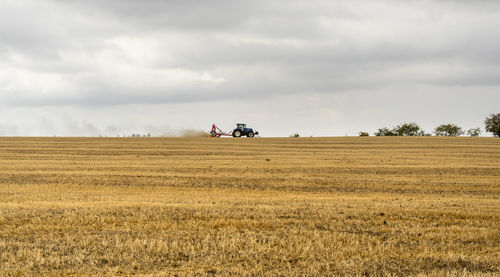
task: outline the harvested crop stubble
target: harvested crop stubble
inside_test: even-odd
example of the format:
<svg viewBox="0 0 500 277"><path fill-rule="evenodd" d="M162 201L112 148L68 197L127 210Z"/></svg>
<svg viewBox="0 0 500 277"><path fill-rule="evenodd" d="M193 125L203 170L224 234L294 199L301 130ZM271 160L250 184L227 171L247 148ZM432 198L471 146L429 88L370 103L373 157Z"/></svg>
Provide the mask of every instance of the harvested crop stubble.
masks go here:
<svg viewBox="0 0 500 277"><path fill-rule="evenodd" d="M226 139L184 138L0 138L0 272L4 275L105 275L149 274L160 275L266 274L271 275L384 275L449 274L500 275L500 141L488 138L374 138Z"/></svg>

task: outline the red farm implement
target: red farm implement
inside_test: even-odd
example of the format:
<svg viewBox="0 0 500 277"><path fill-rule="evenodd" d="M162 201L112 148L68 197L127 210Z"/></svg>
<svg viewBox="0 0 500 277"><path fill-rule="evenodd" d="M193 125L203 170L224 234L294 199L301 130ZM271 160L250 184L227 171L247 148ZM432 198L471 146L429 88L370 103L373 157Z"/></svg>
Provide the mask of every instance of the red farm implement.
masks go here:
<svg viewBox="0 0 500 277"><path fill-rule="evenodd" d="M213 137L230 136L232 136L232 132L227 133L218 127L214 124L212 126L212 130L210 132L210 136Z"/></svg>

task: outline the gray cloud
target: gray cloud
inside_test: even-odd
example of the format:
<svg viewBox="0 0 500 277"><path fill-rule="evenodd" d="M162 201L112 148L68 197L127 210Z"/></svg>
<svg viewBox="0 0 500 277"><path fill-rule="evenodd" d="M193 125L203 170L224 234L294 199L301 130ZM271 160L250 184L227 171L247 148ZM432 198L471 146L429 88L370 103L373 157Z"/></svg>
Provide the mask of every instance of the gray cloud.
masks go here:
<svg viewBox="0 0 500 277"><path fill-rule="evenodd" d="M244 106L246 102L276 101L293 106L292 102L313 95L324 102L335 101L335 96L359 101L361 95L390 95L384 92L405 88L400 94L411 99L423 87L436 93L427 95L429 104L433 101L432 94L456 95L464 99L463 109L479 93L487 95L500 85L500 35L493 26L500 26L500 2L487 0L475 1L363 1L290 0L286 1L235 1L231 0L199 1L68 0L14 1L0 0L0 105L5 111L15 108L40 111L53 107L69 107L81 112L74 126L88 122L84 112L97 107L124 107L128 105L182 105L188 109L197 104L219 106L221 102ZM112 131L104 126L92 131L84 127L73 129L67 126L54 128L78 134ZM385 99L377 96L375 106L386 102L397 107L404 98ZM337 114L343 109L344 116L349 117L346 108L330 103L330 114ZM293 113L309 112L279 108L285 118ZM56 113L47 112L46 117L54 117ZM239 116L234 110L230 117ZM25 129L19 126L17 133ZM267 110L264 114L275 113Z"/></svg>

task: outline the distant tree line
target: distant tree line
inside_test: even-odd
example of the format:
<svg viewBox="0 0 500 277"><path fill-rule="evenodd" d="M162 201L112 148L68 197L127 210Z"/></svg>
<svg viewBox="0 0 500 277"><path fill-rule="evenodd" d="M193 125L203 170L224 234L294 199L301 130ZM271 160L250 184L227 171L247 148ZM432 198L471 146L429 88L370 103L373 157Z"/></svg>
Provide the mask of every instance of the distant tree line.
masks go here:
<svg viewBox="0 0 500 277"><path fill-rule="evenodd" d="M136 133L134 133L129 135L125 134L121 135L122 134L118 134L115 136L119 138L121 137L125 138L128 137L132 137L136 138L143 137L151 137L153 136L149 133L145 134ZM98 137L108 137L110 136L106 135L99 134Z"/></svg>
<svg viewBox="0 0 500 277"><path fill-rule="evenodd" d="M430 134L426 134L424 130L416 123L412 122L408 123L405 122L390 129L386 127L381 128L373 135L378 136L423 136L428 135Z"/></svg>
<svg viewBox="0 0 500 277"><path fill-rule="evenodd" d="M149 133L145 134L135 133L128 136L129 137L151 137L151 134Z"/></svg>
<svg viewBox="0 0 500 277"><path fill-rule="evenodd" d="M431 136L432 134L425 132L417 123L413 122L407 123L405 122L392 128L385 127L378 129L379 130L373 134L376 136ZM481 130L479 127L466 130L456 124L448 123L446 124L442 124L436 127L433 132L435 136L460 136L466 134L471 137L477 137L481 134ZM486 132L490 132L495 136L500 137L500 113L496 114L492 114L486 118L484 123ZM369 133L363 131L359 132L359 136L369 136Z"/></svg>

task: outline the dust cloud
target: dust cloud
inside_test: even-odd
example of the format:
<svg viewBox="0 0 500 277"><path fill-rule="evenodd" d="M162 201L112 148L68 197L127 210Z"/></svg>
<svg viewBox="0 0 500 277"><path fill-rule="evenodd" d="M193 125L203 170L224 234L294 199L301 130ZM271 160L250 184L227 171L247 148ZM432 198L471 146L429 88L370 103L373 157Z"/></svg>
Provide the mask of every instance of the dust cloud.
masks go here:
<svg viewBox="0 0 500 277"><path fill-rule="evenodd" d="M185 129L181 130L178 130L165 132L160 136L163 137L183 137L187 138L192 137L208 137L209 133L206 131L198 129Z"/></svg>
<svg viewBox="0 0 500 277"><path fill-rule="evenodd" d="M209 136L208 132L201 130L192 129L189 129L181 131L181 133L180 137L205 137Z"/></svg>

